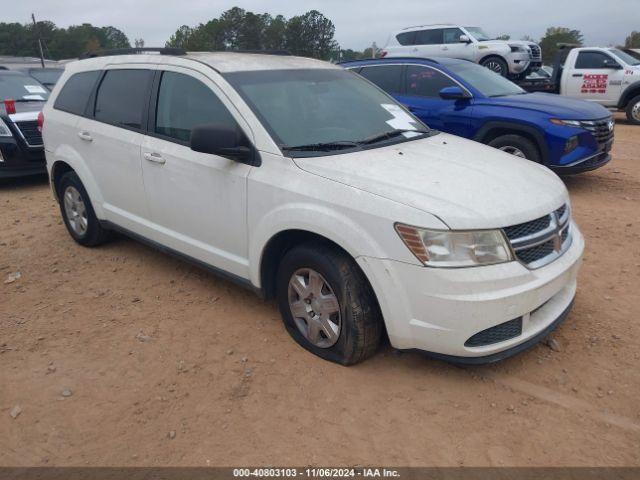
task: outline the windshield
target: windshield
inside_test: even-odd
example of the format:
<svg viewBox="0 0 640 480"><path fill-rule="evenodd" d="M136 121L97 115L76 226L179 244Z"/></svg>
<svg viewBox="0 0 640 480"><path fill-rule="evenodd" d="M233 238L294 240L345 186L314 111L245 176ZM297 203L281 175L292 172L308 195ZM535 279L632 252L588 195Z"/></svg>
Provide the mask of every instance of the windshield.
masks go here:
<svg viewBox="0 0 640 480"><path fill-rule="evenodd" d="M451 71L460 77L486 97L495 97L520 94L526 93L523 89L500 75L486 68L470 62L461 62L447 66Z"/></svg>
<svg viewBox="0 0 640 480"><path fill-rule="evenodd" d="M35 79L24 74L11 72L11 73L0 74L0 102L8 99L12 99L18 101L44 101L48 98L49 94L47 89Z"/></svg>
<svg viewBox="0 0 640 480"><path fill-rule="evenodd" d="M46 69L30 69L29 73L32 77L36 79L40 82L45 85L53 86L58 80L62 74L64 70L60 69L44 68Z"/></svg>
<svg viewBox="0 0 640 480"><path fill-rule="evenodd" d="M625 52L618 49L610 49L609 51L625 63L629 65L634 66L640 65L640 60L637 59Z"/></svg>
<svg viewBox="0 0 640 480"><path fill-rule="evenodd" d="M476 40L481 41L485 41L492 40L492 39L482 28L478 27L464 27Z"/></svg>
<svg viewBox="0 0 640 480"><path fill-rule="evenodd" d="M297 150L296 156L313 156L317 153L352 148L371 148L375 145L408 140L419 137L417 131L426 132L427 128L389 96L354 73L346 70L322 69L300 69L296 70L274 70L226 73L225 78L233 85L254 112L282 150L290 154Z"/></svg>

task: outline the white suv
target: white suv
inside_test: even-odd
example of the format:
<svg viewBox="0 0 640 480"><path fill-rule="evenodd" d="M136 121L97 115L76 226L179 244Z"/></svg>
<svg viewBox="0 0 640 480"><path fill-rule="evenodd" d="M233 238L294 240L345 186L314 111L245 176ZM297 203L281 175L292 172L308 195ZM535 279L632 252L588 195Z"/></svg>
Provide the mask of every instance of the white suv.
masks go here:
<svg viewBox="0 0 640 480"><path fill-rule="evenodd" d="M523 78L532 72L538 70L542 66L541 48L533 42L491 39L480 27L466 27L450 24L438 24L412 27L401 30L392 34L388 44L382 52L382 56L395 57L448 57L472 61L488 68L504 76Z"/></svg>
<svg viewBox="0 0 640 480"><path fill-rule="evenodd" d="M49 177L70 235L81 245L94 246L106 240L113 229L181 256L278 301L286 328L300 345L323 358L349 365L373 355L385 330L394 348L422 350L452 361L479 363L501 359L537 342L566 318L576 291L576 277L583 249L583 238L570 216L569 199L563 183L548 169L471 141L430 130L388 95L359 76L340 67L312 59L259 54L182 52L160 50L160 54L105 56L69 63L44 110L43 129Z"/></svg>

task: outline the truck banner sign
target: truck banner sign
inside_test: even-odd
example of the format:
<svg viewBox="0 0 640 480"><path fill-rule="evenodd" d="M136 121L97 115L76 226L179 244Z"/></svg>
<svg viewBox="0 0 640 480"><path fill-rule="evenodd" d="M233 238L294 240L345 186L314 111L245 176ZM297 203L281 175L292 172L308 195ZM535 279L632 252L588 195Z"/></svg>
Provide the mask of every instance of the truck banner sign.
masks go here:
<svg viewBox="0 0 640 480"><path fill-rule="evenodd" d="M602 94L606 93L607 86L608 82L608 74L585 74L583 78L583 83L581 89L581 93Z"/></svg>

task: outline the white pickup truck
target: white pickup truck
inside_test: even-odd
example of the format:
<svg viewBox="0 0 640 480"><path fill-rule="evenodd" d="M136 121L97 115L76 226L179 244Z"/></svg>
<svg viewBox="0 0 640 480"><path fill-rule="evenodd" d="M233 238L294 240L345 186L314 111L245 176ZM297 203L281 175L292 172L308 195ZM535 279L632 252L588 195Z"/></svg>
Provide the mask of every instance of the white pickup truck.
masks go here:
<svg viewBox="0 0 640 480"><path fill-rule="evenodd" d="M568 45L562 45L556 59L551 82L553 86L551 90L563 95L584 100L596 102L608 108L625 111L629 122L640 126L640 60L619 49L607 47L576 47Z"/></svg>

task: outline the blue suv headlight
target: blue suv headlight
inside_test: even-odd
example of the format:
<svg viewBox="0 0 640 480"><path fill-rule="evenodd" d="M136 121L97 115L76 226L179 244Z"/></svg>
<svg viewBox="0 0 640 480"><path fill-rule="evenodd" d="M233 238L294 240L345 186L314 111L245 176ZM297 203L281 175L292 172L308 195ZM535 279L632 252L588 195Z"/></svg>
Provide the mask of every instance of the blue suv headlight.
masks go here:
<svg viewBox="0 0 640 480"><path fill-rule="evenodd" d="M550 122L556 125L564 126L568 126L581 128L582 126L581 122L578 120L568 120L552 118L551 117Z"/></svg>

